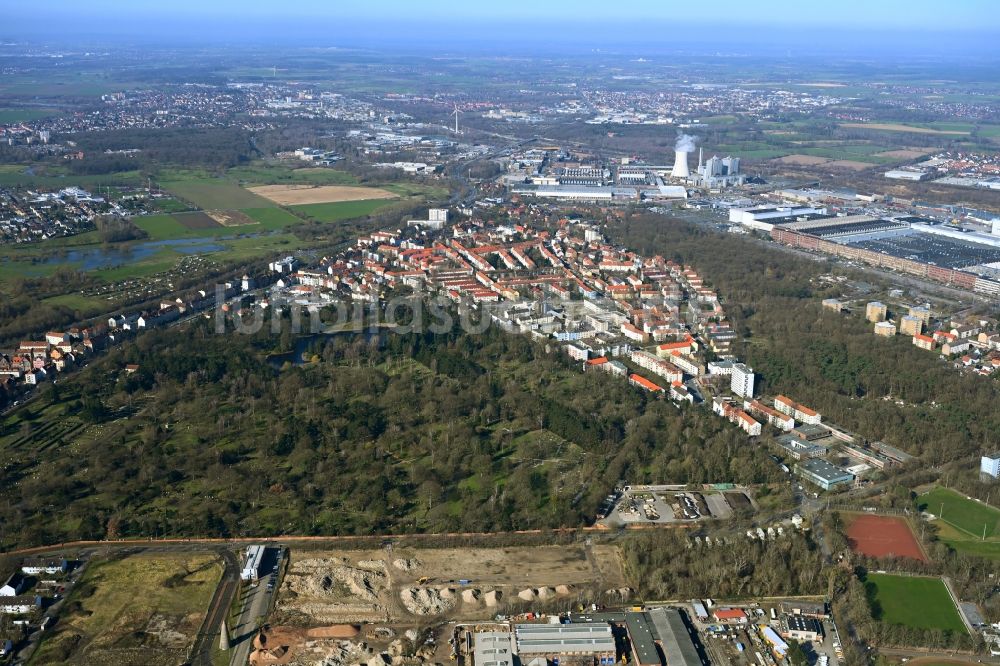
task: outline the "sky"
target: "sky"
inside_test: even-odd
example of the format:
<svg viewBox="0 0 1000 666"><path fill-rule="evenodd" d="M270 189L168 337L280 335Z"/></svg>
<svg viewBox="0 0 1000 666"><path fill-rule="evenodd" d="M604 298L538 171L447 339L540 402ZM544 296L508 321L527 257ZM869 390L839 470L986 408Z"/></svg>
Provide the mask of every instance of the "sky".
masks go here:
<svg viewBox="0 0 1000 666"><path fill-rule="evenodd" d="M993 0L835 0L821 3L810 0L712 0L705 2L666 0L633 0L621 4L600 0L502 0L495 2L440 0L125 0L33 0L6 7L0 39L115 37L152 40L225 41L327 42L449 45L552 41L589 47L630 41L684 43L713 40L740 46L757 43L773 46L776 39L799 43L870 41L880 36L913 44L962 43L959 35L969 34L984 38L984 44L995 43L1000 35L1000 12Z"/></svg>

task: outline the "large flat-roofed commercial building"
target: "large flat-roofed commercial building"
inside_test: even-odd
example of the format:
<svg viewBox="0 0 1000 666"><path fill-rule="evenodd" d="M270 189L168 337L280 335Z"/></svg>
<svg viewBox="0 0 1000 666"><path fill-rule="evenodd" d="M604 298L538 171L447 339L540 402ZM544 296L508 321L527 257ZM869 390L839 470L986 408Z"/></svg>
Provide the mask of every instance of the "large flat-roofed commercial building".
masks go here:
<svg viewBox="0 0 1000 666"><path fill-rule="evenodd" d="M519 624L515 627L516 650L523 665L540 664L542 659L552 664L559 664L563 657L586 657L586 662L607 665L614 664L616 660L616 644L610 625L605 622L583 622L557 625Z"/></svg>
<svg viewBox="0 0 1000 666"><path fill-rule="evenodd" d="M813 458L795 464L795 472L801 477L825 490L829 490L840 485L848 484L854 481L854 475L823 459Z"/></svg>
<svg viewBox="0 0 1000 666"><path fill-rule="evenodd" d="M516 653L513 632L478 632L474 634L474 644L473 648L474 666L515 666L515 657Z"/></svg>
<svg viewBox="0 0 1000 666"><path fill-rule="evenodd" d="M826 209L807 206L763 206L754 208L732 208L729 212L729 222L741 224L748 227L765 231L770 231L777 224L785 223L803 219L809 219L826 214Z"/></svg>
<svg viewBox="0 0 1000 666"><path fill-rule="evenodd" d="M930 176L927 172L914 170L896 169L898 170L890 170L884 173L884 177L889 179L915 181L921 181L926 179Z"/></svg>

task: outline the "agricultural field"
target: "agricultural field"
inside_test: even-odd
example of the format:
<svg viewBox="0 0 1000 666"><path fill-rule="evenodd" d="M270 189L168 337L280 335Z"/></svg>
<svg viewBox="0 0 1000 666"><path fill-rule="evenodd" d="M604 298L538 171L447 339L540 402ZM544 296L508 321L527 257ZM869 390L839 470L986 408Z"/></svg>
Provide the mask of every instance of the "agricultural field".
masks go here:
<svg viewBox="0 0 1000 666"><path fill-rule="evenodd" d="M226 171L226 179L236 180L239 184L249 187L264 185L287 184L332 185L358 185L357 179L350 173L322 167L309 167L297 168L278 165L254 164L249 166L235 167Z"/></svg>
<svg viewBox="0 0 1000 666"><path fill-rule="evenodd" d="M1000 536L1000 510L975 500L970 499L950 489L938 487L919 497L922 511L930 513L968 537L979 539L989 539Z"/></svg>
<svg viewBox="0 0 1000 666"><path fill-rule="evenodd" d="M847 537L853 551L869 557L906 557L926 562L927 560L907 521L902 518L861 514L844 514Z"/></svg>
<svg viewBox="0 0 1000 666"><path fill-rule="evenodd" d="M381 199L373 200L347 201L342 202L299 205L291 207L294 212L319 222L327 223L365 216L391 203L389 200Z"/></svg>
<svg viewBox="0 0 1000 666"><path fill-rule="evenodd" d="M254 194L232 182L220 179L186 179L188 180L166 181L160 183L161 187L180 199L187 201L202 209L234 209L267 207L273 205L270 201Z"/></svg>
<svg viewBox="0 0 1000 666"><path fill-rule="evenodd" d="M920 126L897 123L842 123L841 127L897 132L906 132L922 134L957 135L969 135L973 126L962 124L939 124L940 128Z"/></svg>
<svg viewBox="0 0 1000 666"><path fill-rule="evenodd" d="M916 628L946 631L965 632L965 626L943 582L937 578L869 573L865 581L865 585L875 619L891 624L896 624Z"/></svg>
<svg viewBox="0 0 1000 666"><path fill-rule="evenodd" d="M247 188L253 193L282 206L331 203L350 201L389 199L398 197L394 193L383 189L366 187L334 185L323 186L301 185L267 185Z"/></svg>
<svg viewBox="0 0 1000 666"><path fill-rule="evenodd" d="M56 115L59 115L58 111L42 109L8 108L0 108L0 124L23 122L27 122Z"/></svg>
<svg viewBox="0 0 1000 666"><path fill-rule="evenodd" d="M829 161L828 158L810 155L800 154L793 154L783 156L774 160L776 163L788 164L798 166L815 166Z"/></svg>
<svg viewBox="0 0 1000 666"><path fill-rule="evenodd" d="M50 664L88 664L153 665L182 663L186 658L223 572L221 560L216 555L204 554L143 555L139 554L116 560L91 562L68 598L53 632L45 638L29 663L33 665Z"/></svg>
<svg viewBox="0 0 1000 666"><path fill-rule="evenodd" d="M853 160L834 160L825 163L823 166L828 168L837 169L844 169L854 171L860 171L871 168L873 165L872 163Z"/></svg>
<svg viewBox="0 0 1000 666"><path fill-rule="evenodd" d="M281 208L254 208L241 211L257 222L263 227L269 230L279 230L293 225L302 223L302 219Z"/></svg>
<svg viewBox="0 0 1000 666"><path fill-rule="evenodd" d="M874 153L874 156L890 158L900 160L911 160L920 158L933 152L925 149L895 149L881 152Z"/></svg>

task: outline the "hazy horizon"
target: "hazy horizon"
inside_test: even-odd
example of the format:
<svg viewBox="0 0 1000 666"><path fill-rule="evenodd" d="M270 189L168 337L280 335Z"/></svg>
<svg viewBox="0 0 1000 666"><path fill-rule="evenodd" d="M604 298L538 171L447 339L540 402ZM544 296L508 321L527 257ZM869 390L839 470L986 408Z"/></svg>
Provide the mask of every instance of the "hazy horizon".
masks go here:
<svg viewBox="0 0 1000 666"><path fill-rule="evenodd" d="M438 52L501 52L528 49L532 52L579 49L581 53L602 49L633 52L680 52L735 55L744 54L886 56L954 55L972 59L991 59L1000 56L1000 18L991 3L974 0L954 3L946 9L933 2L839 2L821 6L784 2L753 5L726 0L713 3L711 16L696 7L642 1L609 15L607 5L590 0L541 4L513 0L500 7L480 7L452 2L409 3L387 0L375 6L344 5L307 0L251 2L182 0L170 4L145 7L100 0L88 2L84 8L67 0L45 0L6 10L6 26L0 32L4 42L61 44L66 47L103 42L153 46L231 44L319 47L370 48L397 50L428 49Z"/></svg>

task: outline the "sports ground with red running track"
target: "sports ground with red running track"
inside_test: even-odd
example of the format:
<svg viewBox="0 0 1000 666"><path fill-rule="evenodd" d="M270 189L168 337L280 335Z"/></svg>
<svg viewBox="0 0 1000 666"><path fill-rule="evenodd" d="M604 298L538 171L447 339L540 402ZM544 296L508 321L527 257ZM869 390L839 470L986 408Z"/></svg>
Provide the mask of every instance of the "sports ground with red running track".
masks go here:
<svg viewBox="0 0 1000 666"><path fill-rule="evenodd" d="M910 527L907 521L902 518L872 515L845 514L846 531L849 543L853 551L866 556L878 558L887 557L906 557L925 562L928 561Z"/></svg>

